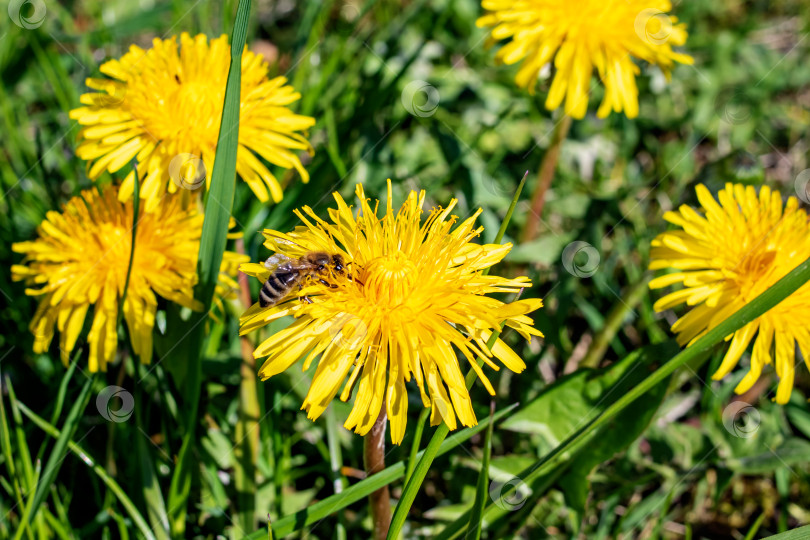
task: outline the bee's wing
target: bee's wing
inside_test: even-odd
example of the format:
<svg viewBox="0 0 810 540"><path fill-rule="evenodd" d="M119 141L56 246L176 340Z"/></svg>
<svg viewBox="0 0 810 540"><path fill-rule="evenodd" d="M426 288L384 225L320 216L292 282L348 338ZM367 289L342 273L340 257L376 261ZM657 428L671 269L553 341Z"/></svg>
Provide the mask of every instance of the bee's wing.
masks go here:
<svg viewBox="0 0 810 540"><path fill-rule="evenodd" d="M285 255L277 253L268 258L265 262L264 265L268 270L273 271L279 266L283 264L287 263L291 261L291 259Z"/></svg>

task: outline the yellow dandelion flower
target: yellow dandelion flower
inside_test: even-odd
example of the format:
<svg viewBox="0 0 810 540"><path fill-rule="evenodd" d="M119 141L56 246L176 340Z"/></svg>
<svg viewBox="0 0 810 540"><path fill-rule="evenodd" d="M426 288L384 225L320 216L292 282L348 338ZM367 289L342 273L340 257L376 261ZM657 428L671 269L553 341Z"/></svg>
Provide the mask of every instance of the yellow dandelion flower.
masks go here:
<svg viewBox="0 0 810 540"><path fill-rule="evenodd" d="M12 265L12 278L17 281L23 280L32 287L25 290L28 295L42 297L30 327L35 337L34 351L40 353L48 351L56 327L60 334L61 359L66 364L84 325L88 309L94 305L92 325L87 338L90 346L89 367L90 371L106 370L106 366L114 359L117 348L117 320L120 301L126 282L132 245L133 201L119 202L117 186L109 186L101 192L88 190L67 202L61 212L50 211L39 227L37 240L12 244L13 251L25 255L21 265ZM194 204L188 204L178 195L163 197L152 213L140 212L134 254L123 312L134 351L144 363L150 362L153 348L152 336L159 296L191 309L201 309L193 295L193 287L197 280L196 267L203 217ZM226 252L222 267L224 274L231 273L248 257ZM228 283L226 279L218 294L223 294Z"/></svg>
<svg viewBox="0 0 810 540"><path fill-rule="evenodd" d="M523 61L516 77L516 83L533 94L541 69L553 60L556 71L545 104L550 111L556 109L565 101L565 113L575 118L582 118L586 113L589 97L592 71L595 67L605 87L605 96L598 110L598 117L606 117L611 111L622 112L632 119L638 115L638 91L635 78L640 72L632 57L660 66L668 79L674 62L692 64L692 57L674 52L671 47L683 45L687 37L685 25L677 22L677 18L666 13L673 7L668 0L482 0L482 7L488 12L477 20L478 27L491 27L491 41L510 39L498 52L495 58L509 65Z"/></svg>
<svg viewBox="0 0 810 540"><path fill-rule="evenodd" d="M357 393L345 427L363 435L370 430L384 406L390 420L392 441L397 444L403 440L407 417L407 397L405 383L414 378L425 407L432 407L431 423L435 425L443 420L451 430L457 428L456 415L465 427L477 424L456 350L463 355L491 394L495 391L477 362L478 358L497 371L494 357L515 373L527 367L518 355L499 338L490 351L485 343L502 322L527 339L541 335L526 314L542 307L541 299L521 300L506 304L486 294L516 292L531 285L528 279L483 275L482 271L501 261L512 245L476 244L471 241L484 229L474 224L480 210L459 224L451 213L457 201L453 199L447 208L433 208L422 222L425 192L411 192L399 211L393 210L390 180L385 215L377 217L379 203L369 204L361 185L356 186L360 205L356 216L338 193L333 193L338 207L329 211L330 222L322 220L308 206L295 213L304 224L288 234L265 229L265 246L276 253L295 259L313 251L343 256L345 270L341 273L328 270L326 280L310 279L275 306L264 308L255 303L241 318L241 334L246 334L288 314L295 318L291 325L261 343L253 355L266 359L259 372L263 380L283 372L304 356L304 371L320 356L312 382L302 407L315 420L342 388L340 399L347 402L357 384ZM265 282L271 273L261 264L244 264L240 270Z"/></svg>
<svg viewBox="0 0 810 540"><path fill-rule="evenodd" d="M702 208L701 214L685 204L676 212L667 212L663 218L680 228L659 235L653 242L650 268L656 270L670 268L677 270L650 281L650 287L654 289L682 283L685 287L655 302L655 310L661 311L686 303L692 309L671 327L681 344L690 343L713 328L774 284L810 256L810 221L795 197L789 197L784 205L780 194L763 185L758 194L752 186L726 184L716 201L704 185L695 188ZM735 389L737 393L744 393L756 382L766 365L774 364L779 381L776 396L777 403L787 404L793 385L797 342L806 362L810 357L810 285L807 284L769 311L726 338L731 343L720 367L712 378L716 380L725 377L736 365L752 340L754 344L748 372Z"/></svg>
<svg viewBox="0 0 810 540"><path fill-rule="evenodd" d="M118 60L107 61L99 70L110 78L88 78L85 84L99 92L83 94L80 101L84 106L71 111L70 116L82 126L77 156L88 161L89 177L96 178L104 171L115 173L134 159L140 164L138 171L141 176L141 197L150 213L158 204L162 194L180 187L195 189L210 180L218 137L230 58L230 48L226 35L209 41L205 34L192 37L183 32L178 48L176 37L166 40L154 39L152 48L146 51L134 45ZM282 187L264 162L286 168L295 168L305 183L309 178L296 152L304 150L312 152L312 148L300 132L314 125L313 118L292 113L288 106L301 97L282 76L268 80L268 66L262 57L246 49L242 57L240 121L237 172L262 202L282 200ZM134 186L134 172L125 177L119 195L122 202L131 197Z"/></svg>

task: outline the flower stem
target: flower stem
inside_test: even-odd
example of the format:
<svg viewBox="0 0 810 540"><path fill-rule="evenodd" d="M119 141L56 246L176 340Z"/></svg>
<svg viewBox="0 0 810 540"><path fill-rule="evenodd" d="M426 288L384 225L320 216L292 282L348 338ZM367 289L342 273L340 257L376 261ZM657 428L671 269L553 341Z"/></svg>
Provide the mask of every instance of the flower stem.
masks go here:
<svg viewBox="0 0 810 540"><path fill-rule="evenodd" d="M256 502L256 463L259 450L259 419L261 415L258 398L256 364L253 345L247 337L240 337L242 355L238 418L235 431L234 462L234 476L238 502L236 520L242 530L251 531L256 528L255 512ZM247 276L240 272L238 276L238 282L240 286L240 299L245 311L252 305ZM236 249L238 253L245 254L244 242L241 238L236 240Z"/></svg>
<svg viewBox="0 0 810 540"><path fill-rule="evenodd" d="M364 465L368 477L381 471L385 468L384 458L385 454L385 437L387 418L386 407L384 403L380 414L371 430L364 438ZM382 488L371 493L369 497L369 504L373 527L373 540L382 540L386 538L391 521L390 491L387 485Z"/></svg>
<svg viewBox="0 0 810 540"><path fill-rule="evenodd" d="M559 157L561 146L567 135L572 121L571 117L563 113L555 125L549 146L543 158L537 177L537 182L531 197L531 211L528 216L523 233L522 242L530 242L536 238L545 202L545 197L554 176Z"/></svg>

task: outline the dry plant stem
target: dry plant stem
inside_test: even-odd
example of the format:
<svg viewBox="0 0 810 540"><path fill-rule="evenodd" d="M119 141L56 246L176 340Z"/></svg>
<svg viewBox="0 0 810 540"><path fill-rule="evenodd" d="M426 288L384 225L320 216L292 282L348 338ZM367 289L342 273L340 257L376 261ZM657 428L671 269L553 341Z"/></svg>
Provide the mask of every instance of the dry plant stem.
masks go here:
<svg viewBox="0 0 810 540"><path fill-rule="evenodd" d="M580 367L598 368L611 342L615 337L625 321L628 314L634 310L648 292L649 275L645 277L631 287L628 291L624 292L619 300L611 309L605 318L604 325L594 338L587 353L579 364Z"/></svg>
<svg viewBox="0 0 810 540"><path fill-rule="evenodd" d="M387 421L386 406L384 402L379 416L371 430L364 438L364 465L368 477L383 470L385 466L384 458L385 454L385 436ZM372 493L369 497L370 512L372 517L373 531L372 539L377 540L385 540L391 521L391 515L390 494L388 485Z"/></svg>
<svg viewBox="0 0 810 540"><path fill-rule="evenodd" d="M571 117L563 113L555 126L549 146L544 156L538 173L537 182L531 198L531 210L528 216L521 240L525 243L534 240L537 236L539 225L544 207L546 194L551 184L558 161L561 146L567 135L572 121Z"/></svg>

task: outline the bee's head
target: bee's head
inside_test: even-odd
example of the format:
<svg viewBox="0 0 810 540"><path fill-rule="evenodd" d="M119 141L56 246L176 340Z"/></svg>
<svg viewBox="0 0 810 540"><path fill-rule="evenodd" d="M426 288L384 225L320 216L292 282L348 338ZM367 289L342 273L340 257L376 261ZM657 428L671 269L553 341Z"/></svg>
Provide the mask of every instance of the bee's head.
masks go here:
<svg viewBox="0 0 810 540"><path fill-rule="evenodd" d="M344 260L340 254L336 254L332 256L332 265L335 272L339 274L343 274L345 267Z"/></svg>

